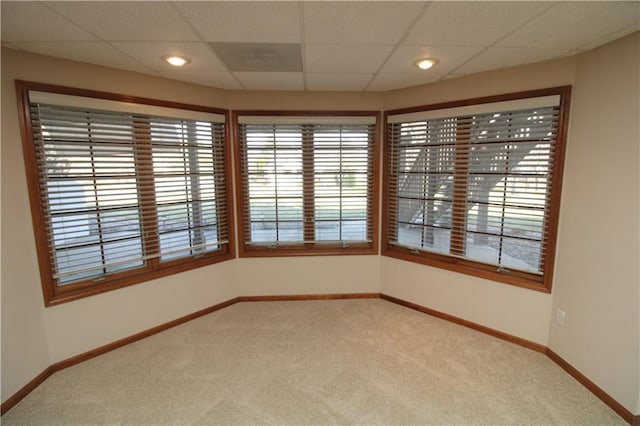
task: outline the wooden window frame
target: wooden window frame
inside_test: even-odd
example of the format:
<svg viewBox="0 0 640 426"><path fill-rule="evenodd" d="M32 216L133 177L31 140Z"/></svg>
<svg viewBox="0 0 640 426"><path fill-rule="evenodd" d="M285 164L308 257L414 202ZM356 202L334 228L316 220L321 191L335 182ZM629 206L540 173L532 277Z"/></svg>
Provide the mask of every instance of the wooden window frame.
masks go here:
<svg viewBox="0 0 640 426"><path fill-rule="evenodd" d="M23 151L33 227L45 307L52 306L182 272L202 267L235 258L235 247L233 221L233 208L230 161L231 153L229 135L229 114L228 110L155 99L41 83L16 80L16 86ZM223 153L225 157L224 184L225 195L222 201L226 202L227 214L227 242L218 249L197 256L191 255L178 259L161 262L159 258L148 259L143 266L111 274L97 281L89 279L59 286L53 277L54 270L50 260L50 250L46 230L46 220L40 198L41 191L31 118L29 92L35 91L139 104L223 115L225 117ZM158 227L157 219L145 219L150 216L145 214L141 226L142 245L158 247L158 238L155 231ZM143 165L136 161L137 170L147 170L141 174L139 185L153 188L153 174L148 165ZM155 201L148 191L142 191L140 198L140 210L146 212L155 211ZM146 151L146 158L150 156L151 144L138 141L135 146L136 157Z"/></svg>
<svg viewBox="0 0 640 426"><path fill-rule="evenodd" d="M236 212L237 218L239 257L275 257L298 256L351 255L371 255L378 254L379 229L380 143L380 135L382 114L378 111L302 111L280 110L237 110L232 112L232 125L235 144L234 154L235 160L236 194L237 206ZM371 161L372 186L370 193L372 210L370 243L350 244L346 246L342 244L328 243L317 243L279 244L275 246L249 244L243 239L250 228L249 217L245 217L244 211L248 211L248 190L247 183L242 175L243 166L241 152L242 139L239 120L240 116L289 117L375 117L372 153L373 157ZM307 184L314 181L313 172L309 167L309 161L313 161L313 150L303 144L303 182ZM308 190L303 193L303 209L305 218L313 216L314 207L313 192ZM313 221L303 220L303 232L305 240L314 238Z"/></svg>
<svg viewBox="0 0 640 426"><path fill-rule="evenodd" d="M440 268L545 293L551 293L555 260L556 243L568 125L571 91L571 85L512 93L385 111L383 125L385 130L384 141L385 141L383 175L384 186L383 190L382 245L382 255L411 262ZM459 222L464 222L464 211L456 216L460 219L452 223L450 255L418 250L392 243L389 238L389 231L395 224L395 214L390 207L390 190L392 153L390 152L389 117L393 115L444 109L546 96L559 95L560 99L557 134L548 209L543 230L547 233L545 260L541 275L520 271L497 268L493 265L455 256L463 252L464 239L459 236L464 230ZM456 188L452 209L463 209L467 192L465 182L455 182ZM464 163L455 162L456 178L465 166ZM456 145L466 144L465 140L457 140Z"/></svg>

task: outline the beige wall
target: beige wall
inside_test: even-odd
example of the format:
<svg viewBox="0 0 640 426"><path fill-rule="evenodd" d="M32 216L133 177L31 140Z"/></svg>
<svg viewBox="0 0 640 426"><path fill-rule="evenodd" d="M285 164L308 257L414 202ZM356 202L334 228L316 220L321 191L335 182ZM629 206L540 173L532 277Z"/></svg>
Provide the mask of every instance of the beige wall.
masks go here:
<svg viewBox="0 0 640 426"><path fill-rule="evenodd" d="M436 268L384 257L382 261L381 287L383 293L461 318L541 344L546 345L547 341L551 304L551 296L545 293L537 292Z"/></svg>
<svg viewBox="0 0 640 426"><path fill-rule="evenodd" d="M570 135L565 169L553 308L566 311L566 322L563 328L552 322L549 337L550 347L631 411L637 410L639 380L639 301L640 278L638 267L640 257L639 244L639 162L640 136L638 125L640 118L640 88L639 83L640 35L635 35L582 55L578 59L569 129Z"/></svg>
<svg viewBox="0 0 640 426"><path fill-rule="evenodd" d="M37 273L38 267L35 255L35 247L30 226L28 195L25 188L23 167L20 161L22 154L19 136L16 132L17 111L14 92L11 88L12 77L5 69L8 60L2 57L2 108L1 183L2 249L1 290L2 297L1 316L2 340L1 346L2 356L2 401L50 365L44 325L41 314L43 299ZM11 231L22 230L22 234Z"/></svg>
<svg viewBox="0 0 640 426"><path fill-rule="evenodd" d="M335 110L339 111L360 110L379 111L383 108L384 95L380 93L344 92L297 92L239 91L228 91L225 95L225 107L232 110L247 110L251 109L264 110Z"/></svg>
<svg viewBox="0 0 640 426"><path fill-rule="evenodd" d="M306 294L359 293L380 292L380 256L348 256L323 256L288 258L272 258L240 259L236 261L238 271L239 295L273 295Z"/></svg>
<svg viewBox="0 0 640 426"><path fill-rule="evenodd" d="M639 186L637 52L634 36L579 57L474 75L415 88L383 93L316 93L228 92L168 80L6 50L2 52L2 395L3 401L52 363L238 295L365 292L379 291L549 346L631 410L640 407L638 391L638 342L640 338L638 311L638 246ZM377 256L335 256L265 259L238 259L47 309L43 306L28 205L13 86L13 78L76 86L234 109L364 109L375 110L395 108L558 85L575 84L565 187L563 193L556 278L552 295L532 291L425 266ZM592 226L604 211L592 205L618 202L610 232L600 232ZM614 191L595 191L601 178L625 181L625 197ZM609 112L621 110L623 105L629 106L624 130L612 129L616 121ZM567 310L567 324L563 329L550 323L556 306ZM606 118L607 124L601 128L600 119ZM606 148L614 145L619 152Z"/></svg>
<svg viewBox="0 0 640 426"><path fill-rule="evenodd" d="M56 362L172 320L230 299L237 296L235 268L234 261L219 264L193 270L166 278L151 281L77 301L45 309L42 312L51 363Z"/></svg>

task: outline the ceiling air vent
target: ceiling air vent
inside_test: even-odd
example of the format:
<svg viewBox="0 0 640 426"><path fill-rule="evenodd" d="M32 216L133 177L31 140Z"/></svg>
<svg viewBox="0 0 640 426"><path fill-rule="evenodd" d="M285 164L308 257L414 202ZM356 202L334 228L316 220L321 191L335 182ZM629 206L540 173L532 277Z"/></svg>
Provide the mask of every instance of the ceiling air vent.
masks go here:
<svg viewBox="0 0 640 426"><path fill-rule="evenodd" d="M212 47L219 57L227 66L230 71L249 72L303 72L302 62L301 45L294 43L243 43L221 42L212 42L208 44Z"/></svg>

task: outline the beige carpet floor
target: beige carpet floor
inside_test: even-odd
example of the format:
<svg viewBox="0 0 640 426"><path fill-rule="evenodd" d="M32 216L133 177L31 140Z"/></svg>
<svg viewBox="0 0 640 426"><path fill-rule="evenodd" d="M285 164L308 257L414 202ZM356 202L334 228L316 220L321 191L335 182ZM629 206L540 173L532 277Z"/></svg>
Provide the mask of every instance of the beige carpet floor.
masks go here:
<svg viewBox="0 0 640 426"><path fill-rule="evenodd" d="M494 425L623 425L627 423L544 355L379 299L345 300L240 303L174 328L54 374L2 418L2 425L73 425L77 424L182 425L228 424L233 425L275 424Z"/></svg>

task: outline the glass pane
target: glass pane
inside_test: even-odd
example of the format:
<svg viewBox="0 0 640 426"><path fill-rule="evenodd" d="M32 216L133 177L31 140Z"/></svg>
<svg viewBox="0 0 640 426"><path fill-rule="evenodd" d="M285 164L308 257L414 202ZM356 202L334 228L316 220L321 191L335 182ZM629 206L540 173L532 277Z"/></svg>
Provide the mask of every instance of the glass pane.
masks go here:
<svg viewBox="0 0 640 426"><path fill-rule="evenodd" d="M78 280L94 277L103 273L102 269L96 270L84 270L102 264L102 250L98 244L89 246L74 248L70 248L55 252L55 261L56 269L61 276L58 280L60 286L66 285ZM98 238L94 238L93 242L98 242Z"/></svg>
<svg viewBox="0 0 640 426"><path fill-rule="evenodd" d="M66 285L76 281L143 265L138 196L131 119L127 114L80 110L74 108L42 105L37 109L40 117L39 126L34 126L34 139L44 161L41 172L46 184L45 214L48 220L55 272L59 285Z"/></svg>
<svg viewBox="0 0 640 426"><path fill-rule="evenodd" d="M316 221L316 240L323 241L351 241L355 242L362 241L367 241L367 220L348 220L336 221L324 220L322 221Z"/></svg>
<svg viewBox="0 0 640 426"><path fill-rule="evenodd" d="M472 260L476 260L482 262L497 265L500 257L500 237L491 235L485 235L468 232L466 242L466 257Z"/></svg>
<svg viewBox="0 0 640 426"><path fill-rule="evenodd" d="M216 186L216 158L214 154L213 123L188 121L166 118L155 118L151 125L154 178L160 239L161 260L168 260L198 254L218 248L216 242L226 237L219 235L216 198L218 194Z"/></svg>
<svg viewBox="0 0 640 426"><path fill-rule="evenodd" d="M487 258L487 262L498 264L521 270L539 271L541 267L540 256L542 244L545 212L548 195L552 153L551 136L552 117L533 110L508 113L488 114L474 117L470 153L468 188L468 211L466 228L470 233L467 256L479 260Z"/></svg>
<svg viewBox="0 0 640 426"><path fill-rule="evenodd" d="M399 142L397 157L398 172L397 181L397 220L396 239L399 244L431 251L445 253L449 253L453 192L456 133L456 119L443 119L424 122L407 123L400 125Z"/></svg>
<svg viewBox="0 0 640 426"><path fill-rule="evenodd" d="M280 221L277 228L278 234L278 241L285 242L300 242L304 240L303 227L303 221Z"/></svg>
<svg viewBox="0 0 640 426"><path fill-rule="evenodd" d="M302 241L303 236L303 224L302 151L302 134L300 126L294 125L243 125L246 144L245 159L245 171L247 178L249 203L248 207L250 227L248 238L252 242Z"/></svg>
<svg viewBox="0 0 640 426"><path fill-rule="evenodd" d="M142 248L142 239L139 237L128 240L116 240L104 244L104 253L106 261L109 266L106 268L108 272L115 272L143 265L144 264L142 260L131 261L129 262L125 260L132 258L136 258L141 259L143 255ZM116 235L111 235L111 237L116 237Z"/></svg>
<svg viewBox="0 0 640 426"><path fill-rule="evenodd" d="M540 265L541 241L533 241L489 235L481 235L469 232L467 235L467 251L466 256L470 259L492 264L499 265L519 270L535 272L539 270Z"/></svg>
<svg viewBox="0 0 640 426"><path fill-rule="evenodd" d="M364 219L360 220L343 220L341 223L342 240L351 241L367 241L368 237L367 232L367 221Z"/></svg>
<svg viewBox="0 0 640 426"><path fill-rule="evenodd" d="M416 225L407 225L399 224L397 230L397 242L403 246L428 249L430 251L441 253L449 253L450 241L450 230L448 229Z"/></svg>
<svg viewBox="0 0 640 426"><path fill-rule="evenodd" d="M368 199L370 138L368 126L350 126L314 126L314 196L315 204L314 213L315 239L319 241L366 241L368 237L367 230L367 220L368 216L367 203Z"/></svg>
<svg viewBox="0 0 640 426"><path fill-rule="evenodd" d="M321 241L319 240L328 241L337 241L341 240L341 221L321 220L316 220L315 225L315 239Z"/></svg>
<svg viewBox="0 0 640 426"><path fill-rule="evenodd" d="M540 270L540 261L541 247L542 245L540 241L532 241L513 238L503 238L503 242L501 264L507 267L522 270L528 270L534 272Z"/></svg>
<svg viewBox="0 0 640 426"><path fill-rule="evenodd" d="M175 231L166 231L160 234L159 236L162 255L161 258L164 261L180 258L190 254L190 250L185 250L185 248L189 247L191 243L190 238L191 235L189 230L181 230L179 229Z"/></svg>

